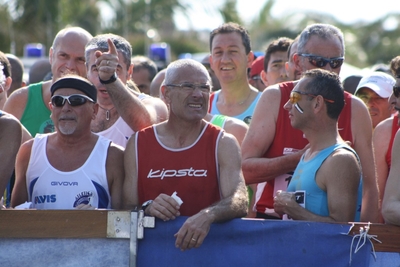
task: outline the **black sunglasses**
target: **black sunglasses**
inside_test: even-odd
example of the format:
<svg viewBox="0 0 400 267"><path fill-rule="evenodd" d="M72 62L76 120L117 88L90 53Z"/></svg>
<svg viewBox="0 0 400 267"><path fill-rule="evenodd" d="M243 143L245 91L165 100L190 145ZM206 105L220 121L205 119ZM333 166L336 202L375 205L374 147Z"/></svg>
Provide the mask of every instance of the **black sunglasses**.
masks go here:
<svg viewBox="0 0 400 267"><path fill-rule="evenodd" d="M398 98L400 95L400 86L393 86L393 93L396 98Z"/></svg>
<svg viewBox="0 0 400 267"><path fill-rule="evenodd" d="M77 106L85 104L88 100L89 101L93 103L96 102L89 97L84 95L77 94L76 94L68 96L56 95L51 98L51 102L53 106L60 107L64 106L65 102L68 101L69 105L72 106Z"/></svg>
<svg viewBox="0 0 400 267"><path fill-rule="evenodd" d="M308 58L310 63L314 66L320 68L325 67L329 62L330 67L333 69L340 67L343 63L344 61L344 57L327 58L311 54L299 54L299 56L307 57Z"/></svg>

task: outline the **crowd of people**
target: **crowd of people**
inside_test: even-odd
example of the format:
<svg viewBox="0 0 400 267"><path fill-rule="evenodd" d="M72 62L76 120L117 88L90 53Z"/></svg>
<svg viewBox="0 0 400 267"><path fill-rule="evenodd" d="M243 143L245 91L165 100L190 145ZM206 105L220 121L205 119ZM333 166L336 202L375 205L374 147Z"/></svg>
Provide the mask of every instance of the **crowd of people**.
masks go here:
<svg viewBox="0 0 400 267"><path fill-rule="evenodd" d="M55 37L49 52L50 76L43 74L40 81L26 84L22 80L23 64L14 56L0 53L0 149L0 153L6 161L0 173L0 191L4 193L4 208L16 208L27 202L35 209L143 209L145 214L166 221L181 216L189 217L175 235L175 245L182 250L200 247L206 237L212 223L243 217L279 220L299 220L329 222L360 221L364 222L400 224L400 180L397 174L400 169L400 141L398 112L400 108L400 56L393 59L388 70L370 71L348 90L339 75L345 56L344 36L339 28L328 24L313 24L306 27L294 40L282 37L267 43L265 54L256 58L253 53L249 34L243 26L233 23L225 23L210 32L210 55L200 62L190 59L180 59L172 62L162 71L146 56L132 56L132 48L127 40L115 34L92 35L81 27L69 27L61 30ZM46 66L32 66L37 72L48 73Z"/></svg>

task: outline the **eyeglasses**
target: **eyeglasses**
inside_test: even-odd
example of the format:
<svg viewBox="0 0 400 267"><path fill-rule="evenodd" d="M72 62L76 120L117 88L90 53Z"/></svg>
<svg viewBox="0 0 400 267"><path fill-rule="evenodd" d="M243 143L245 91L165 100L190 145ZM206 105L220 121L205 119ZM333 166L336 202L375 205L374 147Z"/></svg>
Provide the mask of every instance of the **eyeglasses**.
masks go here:
<svg viewBox="0 0 400 267"><path fill-rule="evenodd" d="M289 100L291 104L295 104L299 101L301 100L301 96L304 95L306 95L312 97L317 97L317 95L307 93L299 91L291 91L290 95ZM323 98L324 100L325 101L329 103L334 103L334 100L330 100L330 99Z"/></svg>
<svg viewBox="0 0 400 267"><path fill-rule="evenodd" d="M329 62L330 67L333 69L338 68L342 65L344 61L344 57L341 57L327 58L311 54L299 54L299 56L307 57L308 58L310 63L314 66L320 68L325 67Z"/></svg>
<svg viewBox="0 0 400 267"><path fill-rule="evenodd" d="M396 98L398 98L400 95L400 86L393 86L393 93Z"/></svg>
<svg viewBox="0 0 400 267"><path fill-rule="evenodd" d="M209 84L199 84L187 83L184 83L180 84L167 84L164 86L171 87L178 87L186 91L193 91L197 88L198 88L204 93L210 93L211 91L211 85Z"/></svg>
<svg viewBox="0 0 400 267"><path fill-rule="evenodd" d="M65 102L68 101L69 105L72 106L79 106L84 104L88 101L89 101L93 103L96 102L89 97L84 95L77 94L76 94L68 96L56 95L51 98L51 102L53 106L57 107L61 107L64 106Z"/></svg>

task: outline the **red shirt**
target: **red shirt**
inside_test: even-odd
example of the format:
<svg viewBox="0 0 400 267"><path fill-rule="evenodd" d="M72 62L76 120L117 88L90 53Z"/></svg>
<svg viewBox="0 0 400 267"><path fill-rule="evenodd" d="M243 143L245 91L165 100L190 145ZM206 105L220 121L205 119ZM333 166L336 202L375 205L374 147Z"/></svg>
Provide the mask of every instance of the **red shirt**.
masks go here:
<svg viewBox="0 0 400 267"><path fill-rule="evenodd" d="M181 216L191 216L203 209L210 206L221 199L219 187L219 178L217 154L218 141L223 130L210 124L207 124L195 142L190 146L178 149L169 148L160 143L156 136L157 135L154 127L149 127L138 132L136 135L137 152L138 190L139 203L143 203L147 200L154 199L161 193L171 195L176 191L178 196L182 199L183 203L180 209Z"/></svg>

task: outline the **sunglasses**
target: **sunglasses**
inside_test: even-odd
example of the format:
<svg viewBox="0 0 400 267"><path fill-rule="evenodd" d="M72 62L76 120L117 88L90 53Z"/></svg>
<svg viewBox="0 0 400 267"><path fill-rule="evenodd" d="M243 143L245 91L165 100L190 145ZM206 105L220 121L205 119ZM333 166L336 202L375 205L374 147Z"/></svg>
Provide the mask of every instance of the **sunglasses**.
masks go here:
<svg viewBox="0 0 400 267"><path fill-rule="evenodd" d="M400 95L400 86L393 86L393 93L396 98L398 98Z"/></svg>
<svg viewBox="0 0 400 267"><path fill-rule="evenodd" d="M333 69L338 68L342 65L344 61L344 57L327 58L311 54L299 54L299 56L307 57L312 65L318 68L320 68L325 67L329 62L330 67Z"/></svg>
<svg viewBox="0 0 400 267"><path fill-rule="evenodd" d="M299 101L301 100L301 96L304 95L309 96L314 98L318 96L316 95L307 93L299 91L291 91L290 95L289 100L291 104L295 104ZM330 100L330 99L323 98L324 100L325 101L329 103L334 103L334 100Z"/></svg>
<svg viewBox="0 0 400 267"><path fill-rule="evenodd" d="M53 106L57 107L61 107L64 106L65 102L68 101L69 105L72 106L79 106L84 104L88 101L94 103L96 102L89 97L84 95L76 94L68 96L56 95L51 98L51 102Z"/></svg>

